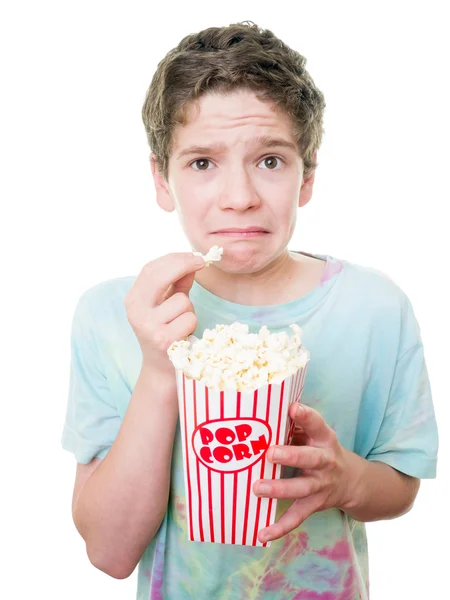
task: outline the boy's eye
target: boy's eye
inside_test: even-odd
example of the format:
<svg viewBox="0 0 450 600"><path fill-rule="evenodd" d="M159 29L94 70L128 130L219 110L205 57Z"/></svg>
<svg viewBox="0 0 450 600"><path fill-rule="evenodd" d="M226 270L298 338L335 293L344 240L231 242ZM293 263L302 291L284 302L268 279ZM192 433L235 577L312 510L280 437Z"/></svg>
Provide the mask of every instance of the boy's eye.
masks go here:
<svg viewBox="0 0 450 600"><path fill-rule="evenodd" d="M197 165L193 168L196 170L208 170L210 164L212 163L207 159L197 159L190 165L192 166Z"/></svg>
<svg viewBox="0 0 450 600"><path fill-rule="evenodd" d="M270 156L265 158L259 163L259 165L263 164L264 165L262 168L273 170L278 170L279 166L281 166L281 160L278 158L274 156Z"/></svg>

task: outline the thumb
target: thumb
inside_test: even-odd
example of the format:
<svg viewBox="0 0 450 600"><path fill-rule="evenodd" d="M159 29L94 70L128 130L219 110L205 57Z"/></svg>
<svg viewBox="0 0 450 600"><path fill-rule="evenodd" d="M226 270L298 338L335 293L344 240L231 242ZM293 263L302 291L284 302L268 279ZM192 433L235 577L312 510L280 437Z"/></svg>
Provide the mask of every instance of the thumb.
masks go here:
<svg viewBox="0 0 450 600"><path fill-rule="evenodd" d="M296 425L302 427L302 433L308 437L319 446L327 445L335 438L335 432L326 422L320 413L314 409L302 403L293 402L290 408L290 416L295 421Z"/></svg>

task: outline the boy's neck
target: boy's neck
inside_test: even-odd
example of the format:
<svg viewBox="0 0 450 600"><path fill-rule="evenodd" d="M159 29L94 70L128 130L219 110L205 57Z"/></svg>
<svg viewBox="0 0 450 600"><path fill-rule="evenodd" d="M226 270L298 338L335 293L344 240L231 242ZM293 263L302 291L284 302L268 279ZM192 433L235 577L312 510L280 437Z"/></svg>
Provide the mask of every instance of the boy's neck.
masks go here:
<svg viewBox="0 0 450 600"><path fill-rule="evenodd" d="M322 260L300 254L286 252L260 272L252 274L246 274L226 273L213 265L198 272L195 278L196 282L211 293L225 300L244 305L256 306L281 304L293 301L309 293L320 283L326 262Z"/></svg>

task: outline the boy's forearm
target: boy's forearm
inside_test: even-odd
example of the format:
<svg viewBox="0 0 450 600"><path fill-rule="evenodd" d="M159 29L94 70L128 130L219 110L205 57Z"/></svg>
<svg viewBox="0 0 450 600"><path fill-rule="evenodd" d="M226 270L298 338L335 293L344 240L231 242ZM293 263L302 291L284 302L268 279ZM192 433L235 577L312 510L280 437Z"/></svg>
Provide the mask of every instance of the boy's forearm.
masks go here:
<svg viewBox="0 0 450 600"><path fill-rule="evenodd" d="M149 368L143 367L138 379L125 416L117 437L105 458L88 479L76 501L73 512L75 525L85 541L89 558L96 567L117 578L123 578L131 574L143 553L160 526L167 508L170 480L170 470L173 444L178 414L176 399L176 381L163 378Z"/></svg>
<svg viewBox="0 0 450 600"><path fill-rule="evenodd" d="M384 463L369 461L345 449L349 469L352 474L352 482L351 501L341 509L355 520L365 522L395 518L409 511L412 507L420 485L420 480L402 473Z"/></svg>

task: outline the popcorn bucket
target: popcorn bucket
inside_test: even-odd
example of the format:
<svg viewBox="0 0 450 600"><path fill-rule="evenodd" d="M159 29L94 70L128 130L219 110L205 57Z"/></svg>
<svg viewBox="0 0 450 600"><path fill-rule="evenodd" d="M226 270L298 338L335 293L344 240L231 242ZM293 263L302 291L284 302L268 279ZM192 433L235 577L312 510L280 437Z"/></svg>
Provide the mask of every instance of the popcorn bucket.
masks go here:
<svg viewBox="0 0 450 600"><path fill-rule="evenodd" d="M258 541L257 536L260 530L274 523L276 514L277 500L270 498L259 498L252 491L253 484L259 479L280 479L282 465L270 463L266 458L266 451L271 445L290 444L293 435L294 423L287 414L291 402L300 402L308 364L279 384L269 384L253 391L213 390L196 380L187 378L181 370L176 371L183 454L187 523L189 540L193 541L268 547L270 542L262 543Z"/></svg>

